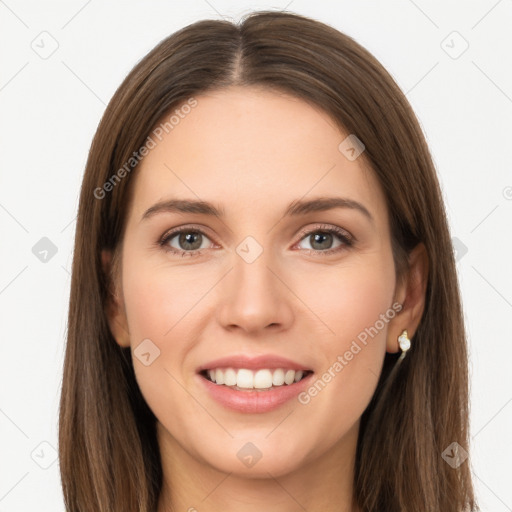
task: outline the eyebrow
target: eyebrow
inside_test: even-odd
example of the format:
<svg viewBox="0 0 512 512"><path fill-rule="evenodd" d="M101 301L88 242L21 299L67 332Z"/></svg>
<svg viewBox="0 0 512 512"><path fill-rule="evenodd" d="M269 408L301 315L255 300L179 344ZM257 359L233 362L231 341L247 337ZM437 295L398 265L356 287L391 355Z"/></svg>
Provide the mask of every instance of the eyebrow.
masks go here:
<svg viewBox="0 0 512 512"><path fill-rule="evenodd" d="M348 198L336 197L321 197L309 200L297 200L292 202L285 210L283 217L297 216L304 215L313 212L327 211L337 208L346 208L358 211L368 218L370 222L374 223L374 218L366 207L357 201ZM185 199L169 199L157 203L146 210L141 219L141 221L148 219L157 214L164 213L187 213L214 216L221 218L225 218L225 213L224 209L209 202L197 200Z"/></svg>

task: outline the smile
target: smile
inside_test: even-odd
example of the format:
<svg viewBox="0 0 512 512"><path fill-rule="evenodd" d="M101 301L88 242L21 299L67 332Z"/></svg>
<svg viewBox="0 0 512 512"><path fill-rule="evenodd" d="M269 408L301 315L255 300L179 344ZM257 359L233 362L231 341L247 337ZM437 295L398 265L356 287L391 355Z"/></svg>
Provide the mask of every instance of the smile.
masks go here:
<svg viewBox="0 0 512 512"><path fill-rule="evenodd" d="M281 368L273 369L268 369L264 368L256 370L242 368L238 369L229 367L230 368L219 368L204 370L201 374L211 382L239 390L248 390L252 389L261 390L269 390L286 385L290 385L301 380L311 373L311 371L297 370Z"/></svg>

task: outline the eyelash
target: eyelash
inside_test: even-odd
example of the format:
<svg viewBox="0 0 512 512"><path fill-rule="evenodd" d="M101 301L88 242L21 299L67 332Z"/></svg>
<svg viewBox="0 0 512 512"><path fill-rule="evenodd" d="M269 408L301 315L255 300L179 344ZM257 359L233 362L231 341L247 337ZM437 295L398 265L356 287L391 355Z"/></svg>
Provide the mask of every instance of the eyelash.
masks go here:
<svg viewBox="0 0 512 512"><path fill-rule="evenodd" d="M315 233L328 233L336 235L342 243L340 247L324 250L304 249L313 255L321 256L329 255L343 251L353 246L356 239L346 231L338 227L322 225L310 230L301 230L300 235L299 244L306 237ZM202 229L191 226L185 226L165 233L158 243L166 252L183 257L187 255L191 257L199 256L203 254L204 249L200 249L191 251L179 250L171 247L167 245L170 240L181 233L198 233L209 238L207 234Z"/></svg>

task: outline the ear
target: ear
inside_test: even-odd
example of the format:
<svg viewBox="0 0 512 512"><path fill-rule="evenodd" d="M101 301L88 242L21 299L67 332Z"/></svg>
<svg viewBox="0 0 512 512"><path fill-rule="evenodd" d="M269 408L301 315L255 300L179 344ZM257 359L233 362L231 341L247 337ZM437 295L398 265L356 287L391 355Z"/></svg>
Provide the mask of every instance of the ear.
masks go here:
<svg viewBox="0 0 512 512"><path fill-rule="evenodd" d="M418 328L425 306L427 284L428 280L429 264L427 252L423 243L419 243L409 254L409 268L405 276L397 286L395 294L395 301L402 304L402 309L389 323L387 345L387 352L394 353L398 352L400 349L398 342L398 337L405 328L408 332L408 338L412 339Z"/></svg>
<svg viewBox="0 0 512 512"><path fill-rule="evenodd" d="M130 346L130 339L124 303L120 289L119 283L114 282L111 274L112 258L112 252L107 250L102 250L101 254L102 268L108 283L108 296L105 305L105 312L111 333L116 341L121 347L125 348Z"/></svg>

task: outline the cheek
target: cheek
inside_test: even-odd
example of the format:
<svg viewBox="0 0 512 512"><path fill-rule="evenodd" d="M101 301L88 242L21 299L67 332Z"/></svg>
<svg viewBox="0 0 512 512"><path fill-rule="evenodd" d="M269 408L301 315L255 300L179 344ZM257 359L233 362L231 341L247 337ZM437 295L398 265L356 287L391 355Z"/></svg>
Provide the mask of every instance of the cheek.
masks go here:
<svg viewBox="0 0 512 512"><path fill-rule="evenodd" d="M137 384L147 404L161 423L165 424L170 431L177 432L181 430L179 418L194 418L197 414L197 407L184 388L182 366L191 342L193 327L187 313L191 306L186 289L157 271L147 271L140 266L138 271L132 273L124 288L126 311L130 333L133 365Z"/></svg>
<svg viewBox="0 0 512 512"><path fill-rule="evenodd" d="M193 402L182 386L187 386L191 375L195 375L193 368L186 367L187 356L199 340L203 329L203 317L200 313L205 295L216 282L216 276L209 275L199 276L192 266L178 270L159 266L151 266L144 262L143 258L126 258L123 280L123 290L126 312L132 347L134 370L140 389L149 406L158 417L166 408L179 405L182 414L197 414ZM149 356L139 357L148 352Z"/></svg>
<svg viewBox="0 0 512 512"><path fill-rule="evenodd" d="M175 338L177 332L187 326L190 333L195 323L194 311L208 290L215 282L215 276L210 275L200 276L191 266L181 269L170 269L163 266L157 266L153 267L140 260L139 264L135 263L130 267L127 263L126 276L124 280L124 296L131 337L134 342L141 338L152 338L156 344L167 344L167 340Z"/></svg>
<svg viewBox="0 0 512 512"><path fill-rule="evenodd" d="M392 307L394 288L394 273L392 261L384 258L370 264L345 266L328 273L320 273L314 278L315 288L309 288L308 304L329 329L315 339L315 354L321 354L323 365L312 384L301 398L301 403L311 408L311 412L317 416L319 422L328 421L333 428L333 434L346 431L363 413L374 393L380 374L386 349L386 340L389 321L395 316Z"/></svg>
<svg viewBox="0 0 512 512"><path fill-rule="evenodd" d="M335 298L331 294L332 304L335 306L332 313L336 335L345 342L357 338L364 338L363 334L366 330L375 325L382 315L391 307L394 290L394 276L392 268L376 263L375 265L367 266L345 273L340 279L341 285ZM387 322L383 325L379 322L379 334L385 336L387 329Z"/></svg>
<svg viewBox="0 0 512 512"><path fill-rule="evenodd" d="M297 280L294 285L297 294L313 314L307 315L320 326L325 335L315 339L315 345L321 344L324 349L322 353L328 354L335 350L343 349L348 342L372 326L379 320L380 316L390 309L392 305L395 283L393 261L384 254L382 258L376 253L369 257L354 259L349 263L310 271L308 280ZM387 322L383 327L379 321L380 331L386 332Z"/></svg>

